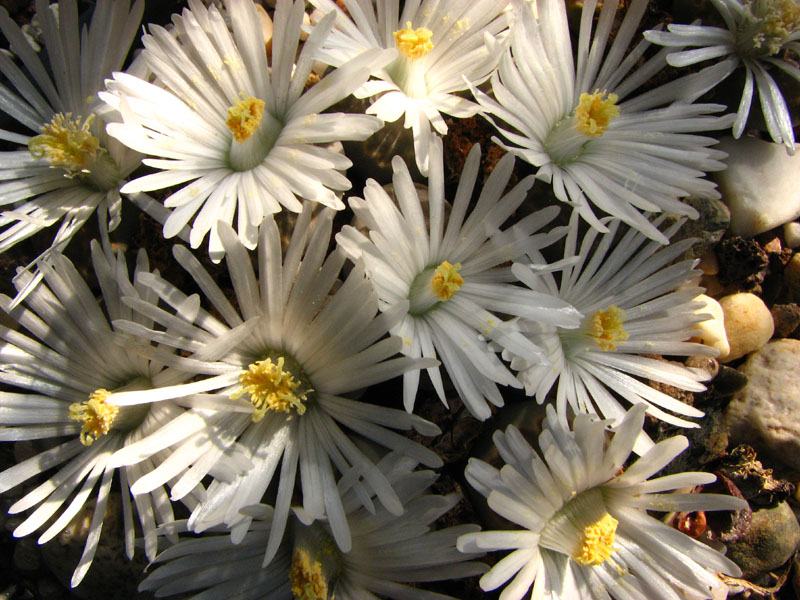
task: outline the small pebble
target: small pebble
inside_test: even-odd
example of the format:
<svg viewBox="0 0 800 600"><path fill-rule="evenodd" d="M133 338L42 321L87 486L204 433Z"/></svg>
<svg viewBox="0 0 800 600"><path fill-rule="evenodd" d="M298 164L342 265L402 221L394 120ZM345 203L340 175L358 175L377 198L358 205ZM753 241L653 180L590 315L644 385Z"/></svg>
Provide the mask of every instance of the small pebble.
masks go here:
<svg viewBox="0 0 800 600"><path fill-rule="evenodd" d="M719 264L717 256L713 249L709 249L700 256L700 261L696 267L701 270L704 275L717 275L719 272Z"/></svg>
<svg viewBox="0 0 800 600"><path fill-rule="evenodd" d="M720 172L716 177L723 200L730 209L731 217L730 231L737 236L750 237L792 221L800 215L800 188L796 184L796 175L800 170L800 154L789 156L782 145L744 136L738 140L723 138L717 148L729 154L726 160L728 168Z"/></svg>
<svg viewBox="0 0 800 600"><path fill-rule="evenodd" d="M759 297L750 293L736 293L724 297L719 300L724 316L724 325L729 346L729 353L719 355L720 362L730 362L764 346L774 334L774 325L771 312Z"/></svg>
<svg viewBox="0 0 800 600"><path fill-rule="evenodd" d="M775 336L783 338L790 336L800 324L800 306L794 302L789 304L776 304L771 308L775 329Z"/></svg>
<svg viewBox="0 0 800 600"><path fill-rule="evenodd" d="M795 253L792 257L784 270L783 277L784 284L788 287L791 292L796 295L800 295L800 253Z"/></svg>
<svg viewBox="0 0 800 600"><path fill-rule="evenodd" d="M771 508L766 508L753 512L750 528L744 536L735 542L727 544L727 557L739 565L745 578L751 578L763 573L776 569L786 563L792 556L800 543L800 527L790 506L784 501Z"/></svg>
<svg viewBox="0 0 800 600"><path fill-rule="evenodd" d="M800 340L790 339L781 339L772 341L749 357L738 370L748 378L748 384L735 395L725 410L724 424L732 444L744 443L794 469L800 469L800 421L795 416L800 413L800 368Z"/></svg>
<svg viewBox="0 0 800 600"><path fill-rule="evenodd" d="M693 311L697 314L708 313L713 317L694 326L698 331L698 336L702 343L718 350L721 356L727 356L730 352L730 348L727 337L725 325L725 319L722 308L718 302L708 296L701 294L694 298L694 302L702 302L703 306Z"/></svg>
<svg viewBox="0 0 800 600"><path fill-rule="evenodd" d="M795 248L800 246L800 223L796 221L792 221L784 224L783 229L785 245L790 248Z"/></svg>

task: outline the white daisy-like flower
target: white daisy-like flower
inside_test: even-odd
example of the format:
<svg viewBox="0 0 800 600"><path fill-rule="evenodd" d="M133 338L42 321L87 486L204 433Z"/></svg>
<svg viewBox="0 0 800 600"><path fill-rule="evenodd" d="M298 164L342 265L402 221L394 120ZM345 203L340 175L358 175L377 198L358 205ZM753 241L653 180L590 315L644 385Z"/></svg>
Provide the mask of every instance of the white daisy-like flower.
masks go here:
<svg viewBox="0 0 800 600"><path fill-rule="evenodd" d="M549 294L534 293L512 283L515 279L506 263L550 244L563 233L535 235L536 231L554 218L559 210L553 207L530 215L506 230L499 230L525 198L533 178L526 178L504 195L515 161L509 153L499 161L487 181L473 210L467 215L479 169L480 147L474 144L466 160L450 214L446 218L442 142L438 136L431 142L427 221L406 164L398 157L393 158L395 203L377 182L369 180L364 191L365 198L350 198L350 206L369 230L369 238L351 226L345 226L335 239L353 260L361 260L380 300L381 309L394 313L405 306L403 318L391 330L404 341L403 352L411 356L440 358L462 400L474 416L485 421L491 414L488 402L501 407L504 401L496 383L519 387L519 383L481 336L536 364L543 359L541 348L531 343L498 315L522 316L567 328L579 325L580 315L567 303ZM413 410L420 374L414 371L404 374L404 401L407 411ZM440 399L446 400L438 366L427 370Z"/></svg>
<svg viewBox="0 0 800 600"><path fill-rule="evenodd" d="M155 569L140 586L141 591L154 591L159 597L209 588L193 598L238 598L242 600L261 600L292 597L305 600L356 600L379 597L395 600L432 600L450 598L409 584L460 578L486 572L485 564L471 561L472 556L459 553L455 546L458 536L478 530L473 525L461 525L436 531L431 530L432 523L452 508L461 499L457 493L445 496L430 494L427 489L438 477L432 471L411 471L416 463L390 455L377 464L395 488L406 510L400 517L379 506L374 512L367 511L351 489L343 499L346 516L353 534L353 548L347 553L340 552L334 544L330 525L322 520L306 526L294 518L288 535L275 559L265 567L261 565L270 530L272 511L269 507L252 507L250 512L261 516L251 526L241 545L232 547L227 537L206 535L196 539L181 542L161 554L156 562L172 561Z"/></svg>
<svg viewBox="0 0 800 600"><path fill-rule="evenodd" d="M386 63L392 54L373 49L358 55L305 91L315 52L333 25L332 16L318 27L297 54L304 11L304 1L278 0L269 62L260 20L253 0L228 0L227 5L231 29L215 6L206 8L200 0L190 0L188 9L173 17L174 31L151 25L149 35L145 35L143 58L158 79L154 85L126 73L115 73L102 98L121 111L125 123L109 125L108 133L130 147L155 157L143 161L160 172L135 179L122 188L124 193L144 192L187 183L163 202L172 211L164 224L164 236L173 237L193 218L190 243L196 249L210 231L209 249L212 260L219 261L224 252L217 228L218 220L231 224L236 212L238 236L248 249L256 247L259 226L265 216L285 208L299 213L303 197L340 210L345 207L336 193L350 188L350 181L341 173L352 165L351 160L323 145L342 140L363 140L382 126L379 120L369 115L320 113L361 85L373 70Z"/></svg>
<svg viewBox="0 0 800 600"><path fill-rule="evenodd" d="M800 82L800 72L795 61L786 60L781 54L788 50L800 55L800 4L795 0L711 0L728 29L710 26L671 24L667 26L668 31L648 31L643 35L651 42L669 47L700 47L692 49L673 52L667 56L667 62L674 67L693 65L707 60L725 57L721 62L701 71L701 76L708 77L708 88L716 86L742 64L745 69L745 83L733 128L733 136L738 139L743 132L749 115L755 85L758 91L762 111L769 134L775 142L784 144L791 155L795 153L795 141L791 116L780 88L768 71L774 67Z"/></svg>
<svg viewBox="0 0 800 600"><path fill-rule="evenodd" d="M131 9L128 1L101 0L96 4L89 27L80 30L76 0L59 2L57 16L45 0L38 0L36 4L41 37L50 65L45 66L17 24L11 20L5 8L0 8L0 29L25 71L6 54L0 54L0 70L12 87L0 86L0 109L34 134L0 130L0 139L25 146L29 149L0 153L0 204L5 208L0 217L0 252L6 251L20 241L45 228L61 222L51 244L51 249L63 250L75 233L99 205L110 217L109 227L113 229L119 221L121 206L120 187L128 176L140 163L140 155L106 136L105 124L117 117L97 97L107 76L121 68L140 23L145 2L138 0ZM40 274L31 283L41 280Z"/></svg>
<svg viewBox="0 0 800 600"><path fill-rule="evenodd" d="M443 464L437 454L393 431L413 429L427 436L440 433L436 425L403 411L350 399L342 396L434 362L395 355L401 350L401 339L385 335L405 313L405 305L377 316L378 302L362 269L355 268L333 294L345 257L339 250L327 256L334 210L324 209L312 231L310 202L305 204L283 258L280 235L274 219L269 215L260 228L258 279L254 273L249 254L229 225L222 223L219 229L229 271L241 314L231 305L220 288L185 247L175 246L174 256L194 279L222 321L202 309L197 294L189 297L159 277L148 275L140 279L157 292L171 311L137 299L130 305L161 324L165 330L148 330L134 323L116 323L118 327L189 353L186 359L158 353L157 358L205 377L195 382L165 390L162 396L194 408L155 433L156 443L131 444L111 458L115 465L132 464L172 445L176 451L157 469L132 484L133 493L144 493L172 478L179 478L171 488L173 500L195 488L218 458L238 439L252 462L252 467L234 480L217 479L208 487L208 498L191 516L190 525L197 532L222 523L231 527L234 542L241 541L251 520L239 511L244 507L259 503L278 469L276 512L267 553L272 558L284 533L298 473L304 513L311 520L327 516L339 548L348 552L352 543L340 496L352 487L369 508L373 492L391 513L400 514L404 509L388 480L343 428L382 446L404 453L429 466ZM134 391L111 396L116 404L129 407L149 398ZM217 394L197 395L216 390Z"/></svg>
<svg viewBox="0 0 800 600"><path fill-rule="evenodd" d="M31 335L0 327L0 383L26 391L0 393L0 441L36 440L65 437L69 439L0 473L0 492L8 491L51 469L56 472L26 493L9 508L11 514L34 510L12 533L19 538L44 527L38 543L45 543L61 532L94 496L96 501L83 554L71 579L72 587L79 585L89 568L97 549L113 475L117 471L121 489L126 554L132 558L134 550L134 529L129 484L153 469L162 457L133 462L119 471L109 462L113 453L127 444L144 440L159 427L184 411L170 402L121 407L108 400L112 391L138 389L146 396L155 388L180 380L181 374L139 354L144 342L110 327L109 319L132 319L147 327L150 321L133 313L120 299L121 295L153 294L140 284L130 284L123 254L114 256L107 245L105 253L96 242L91 249L94 268L102 289L102 307L70 261L55 251L40 266L44 281L26 296L27 309L21 304L11 309L11 299L0 296L1 307ZM160 486L134 498L148 559L153 560L157 551L156 524L172 522L173 515L167 492ZM142 251L137 259L136 275L148 272L147 256ZM183 500L192 509L197 502L191 494ZM34 276L28 272L18 283L21 288Z"/></svg>
<svg viewBox="0 0 800 600"><path fill-rule="evenodd" d="M373 72L374 78L353 93L358 98L378 97L365 112L376 115L386 122L393 122L404 116L404 128L412 128L416 165L422 174L427 176L429 159L428 150L433 128L442 136L448 132L442 113L459 118L474 116L480 107L457 94L468 87L464 78L476 84L486 80L495 69L503 48L494 37L506 32L508 0L472 0L468 2L444 2L429 0L405 3L401 12L397 0L344 0L340 6L331 0L310 0L323 14L336 13L336 28L327 39L318 54L318 58L328 64L338 67L368 48L398 49L396 57L392 62Z"/></svg>
<svg viewBox="0 0 800 600"><path fill-rule="evenodd" d="M632 1L606 54L606 48L619 3L604 1L597 24L592 33L596 0L583 2L577 48L577 69L574 65L572 43L563 0L542 0L517 6L518 19L512 30L510 48L501 59L498 71L491 79L494 98L474 88L475 97L504 139L495 141L539 169L536 177L550 183L557 198L574 206L591 225L605 232L589 203L637 228L650 237L666 245L667 239L644 217L641 211L666 212L697 218L698 212L678 199L687 196L718 198L714 183L704 179L706 172L724 169L723 152L708 148L718 141L695 133L729 126L733 118L709 116L725 108L721 105L689 103L703 91L695 79L685 78L636 96L633 92L665 66L665 49L634 69L650 44L642 40L626 54L647 5L647 0Z"/></svg>
<svg viewBox="0 0 800 600"><path fill-rule="evenodd" d="M575 306L584 317L578 329L564 329L544 322L520 321L519 328L546 351L549 364L532 364L518 357L509 357L528 393L542 404L557 381L556 408L562 423L567 423L568 407L573 413L588 412L616 422L625 414L619 398L632 404L646 403L648 414L677 426L699 427L683 417L702 417L702 412L650 386L643 379L694 392L705 391L702 382L710 377L707 372L647 356L654 354L670 356L716 356L717 351L705 345L687 341L696 334L695 325L710 316L694 312L702 305L693 301L703 290L693 285L699 272L693 269L697 261L685 260L672 264L695 242L692 238L661 246L633 228L617 236L620 221L612 220L605 235L589 229L578 247L578 215L573 213L566 241L564 267L558 280L554 273L540 272L521 262L512 266L512 271L531 289L557 297ZM679 220L662 232L670 240L683 222ZM644 435L635 448L638 454L646 450L652 443ZM661 217L652 222L658 228L665 219ZM532 255L533 263L541 262L541 256Z"/></svg>
<svg viewBox="0 0 800 600"><path fill-rule="evenodd" d="M513 426L494 434L495 445L506 464L499 470L473 457L466 468L466 476L471 485L488 498L489 508L521 528L516 530L469 533L458 539L458 548L467 552L513 550L479 580L483 590L494 590L510 580L501 597L505 600L518 600L530 593L531 600L609 600L675 600L679 598L706 599L724 597L727 588L715 572L739 576L740 568L715 550L664 524L646 512L740 510L748 505L743 499L715 494L667 493L673 490L712 483L717 478L711 473L687 472L650 479L689 445L686 437L678 436L662 441L626 469L622 469L642 428L645 412L641 404L629 409L609 444L605 443L604 424L582 413L576 417L572 431L561 423L550 405L536 452Z"/></svg>

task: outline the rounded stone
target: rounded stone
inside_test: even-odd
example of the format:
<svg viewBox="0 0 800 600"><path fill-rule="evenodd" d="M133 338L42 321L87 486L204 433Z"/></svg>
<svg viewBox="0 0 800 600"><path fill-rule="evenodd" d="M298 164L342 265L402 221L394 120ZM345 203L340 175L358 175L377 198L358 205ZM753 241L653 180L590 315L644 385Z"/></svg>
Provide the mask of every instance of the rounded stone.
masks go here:
<svg viewBox="0 0 800 600"><path fill-rule="evenodd" d="M742 570L743 577L748 578L776 569L787 562L792 556L800 543L800 526L790 506L784 501L774 507L753 511L749 531L735 542L727 544L727 557L739 565Z"/></svg>
<svg viewBox="0 0 800 600"><path fill-rule="evenodd" d="M787 222L783 227L783 232L786 246L790 248L795 248L800 246L800 223L796 221Z"/></svg>
<svg viewBox="0 0 800 600"><path fill-rule="evenodd" d="M724 424L732 444L745 443L794 469L800 469L800 420L796 419L800 411L800 369L800 340L788 338L775 340L751 355L739 369L748 379L747 385L734 395L725 412Z"/></svg>
<svg viewBox="0 0 800 600"><path fill-rule="evenodd" d="M795 253L790 260L784 269L783 278L784 283L794 295L800 294L800 253Z"/></svg>
<svg viewBox="0 0 800 600"><path fill-rule="evenodd" d="M729 137L721 140L718 148L728 154L726 161L728 168L718 173L716 177L723 200L729 206L731 217L730 230L734 235L750 237L782 225L800 216L800 189L796 184L796 175L800 168L800 154L793 156L788 155L783 145L746 137L736 140Z"/></svg>
<svg viewBox="0 0 800 600"><path fill-rule="evenodd" d="M720 362L730 362L764 346L770 339L774 333L774 324L771 312L759 297L750 293L736 293L724 297L719 300L724 316L724 322L727 340L730 348L727 354L719 356Z"/></svg>

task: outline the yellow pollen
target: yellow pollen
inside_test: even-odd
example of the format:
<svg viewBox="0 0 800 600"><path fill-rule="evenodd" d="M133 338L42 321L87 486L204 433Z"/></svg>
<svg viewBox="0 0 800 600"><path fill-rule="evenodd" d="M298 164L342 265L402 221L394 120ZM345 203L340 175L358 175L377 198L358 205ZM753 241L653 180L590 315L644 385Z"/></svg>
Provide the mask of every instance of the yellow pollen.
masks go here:
<svg viewBox="0 0 800 600"><path fill-rule="evenodd" d="M604 134L611 120L619 115L619 107L615 105L619 97L615 94L611 94L605 99L606 91L601 92L597 90L592 94L582 93L578 105L575 110L576 128L581 134L591 137L598 137Z"/></svg>
<svg viewBox="0 0 800 600"><path fill-rule="evenodd" d="M440 300L445 301L450 300L454 295L462 286L465 282L458 272L462 266L459 262L452 266L448 261L443 261L436 269L431 281L431 286L434 293Z"/></svg>
<svg viewBox="0 0 800 600"><path fill-rule="evenodd" d="M51 121L40 128L41 135L34 137L28 143L29 151L34 158L43 158L53 167L65 168L69 173L87 172L87 167L95 161L99 146L99 141L90 131L95 115L89 115L82 124L79 118L72 120L72 113L56 113Z"/></svg>
<svg viewBox="0 0 800 600"><path fill-rule="evenodd" d="M752 14L754 19L760 23L759 29L753 36L753 46L758 49L763 47L772 55L780 51L783 40L787 37L800 29L800 2L796 0L754 0L746 5L746 10Z"/></svg>
<svg viewBox="0 0 800 600"><path fill-rule="evenodd" d="M580 548L571 556L577 563L583 566L597 566L609 560L614 551L613 546L618 521L606 512L598 521L585 527L583 531L583 539Z"/></svg>
<svg viewBox="0 0 800 600"><path fill-rule="evenodd" d="M254 422L260 421L268 410L290 413L292 408L296 409L298 415L305 414L306 408L302 401L307 400L307 394L311 389L298 393L297 388L302 384L288 371L283 369L284 363L284 358L280 356L274 364L270 358L249 365L247 370L241 373L240 378L241 388L230 397L235 400L245 394L249 395L249 399L255 408L252 418Z"/></svg>
<svg viewBox="0 0 800 600"><path fill-rule="evenodd" d="M238 142L243 142L250 138L258 128L261 122L265 105L265 102L253 97L247 96L228 109L226 124L233 134L234 139Z"/></svg>
<svg viewBox="0 0 800 600"><path fill-rule="evenodd" d="M294 550L289 576L293 595L296 600L327 600L328 594L328 586L322 571L322 564L318 561L312 561L307 550L300 548Z"/></svg>
<svg viewBox="0 0 800 600"><path fill-rule="evenodd" d="M624 311L615 305L611 305L605 310L598 310L591 317L588 327L588 335L593 338L603 351L611 351L616 350L616 343L628 339L629 335L625 330L623 326L625 315Z"/></svg>
<svg viewBox="0 0 800 600"><path fill-rule="evenodd" d="M84 422L80 434L80 440L83 445L88 446L92 445L99 437L108 433L119 411L119 407L105 402L110 392L104 389L99 389L92 393L87 401L70 404L68 415L70 419Z"/></svg>
<svg viewBox="0 0 800 600"><path fill-rule="evenodd" d="M398 50L408 58L414 60L424 57L432 50L434 46L430 39L432 35L432 31L425 27L420 27L413 31L411 21L406 23L407 29L398 30L393 33Z"/></svg>

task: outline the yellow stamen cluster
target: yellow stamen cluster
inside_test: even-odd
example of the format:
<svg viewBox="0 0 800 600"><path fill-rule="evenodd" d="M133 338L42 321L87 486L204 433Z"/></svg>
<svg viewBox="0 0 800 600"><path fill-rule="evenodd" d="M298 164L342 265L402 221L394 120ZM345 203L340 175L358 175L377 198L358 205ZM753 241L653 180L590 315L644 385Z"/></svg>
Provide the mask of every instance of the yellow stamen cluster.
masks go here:
<svg viewBox="0 0 800 600"><path fill-rule="evenodd" d="M618 521L606 512L599 520L585 527L583 531L583 539L580 548L571 556L577 563L583 566L597 566L609 560L614 551L613 546Z"/></svg>
<svg viewBox="0 0 800 600"><path fill-rule="evenodd" d="M431 281L431 286L436 297L443 301L450 300L454 295L462 286L465 282L458 272L461 267L460 263L453 265L447 261L443 261L436 269Z"/></svg>
<svg viewBox="0 0 800 600"><path fill-rule="evenodd" d="M604 134L613 118L619 117L619 107L615 105L619 97L615 94L610 94L604 99L606 91L601 92L598 90L591 94L584 93L580 96L578 105L575 110L575 127L580 133L589 137L598 137Z"/></svg>
<svg viewBox="0 0 800 600"><path fill-rule="evenodd" d="M800 2L796 0L754 0L745 6L751 17L758 25L758 30L753 36L753 46L758 49L764 49L771 55L778 53L785 38L800 29Z"/></svg>
<svg viewBox="0 0 800 600"><path fill-rule="evenodd" d="M616 350L616 343L628 339L629 335L625 330L623 326L625 315L624 311L615 305L610 305L606 310L598 310L591 317L588 324L587 333L600 347L603 351L611 351Z"/></svg>
<svg viewBox="0 0 800 600"><path fill-rule="evenodd" d="M296 380L290 371L284 369L284 358L280 356L274 364L270 358L249 365L247 370L243 371L240 376L240 389L230 397L236 399L247 394L251 403L255 408L252 418L254 422L260 421L268 410L289 413L293 407L299 415L305 414L306 408L302 401L307 401L307 393L314 390L308 389L299 393L297 389L302 383Z"/></svg>
<svg viewBox="0 0 800 600"><path fill-rule="evenodd" d="M396 31L393 33L398 50L409 59L414 60L424 57L435 47L431 41L432 31L425 27L420 27L413 31L411 21L406 23L407 28Z"/></svg>
<svg viewBox="0 0 800 600"><path fill-rule="evenodd" d="M119 411L119 407L105 401L111 393L104 389L99 389L92 393L87 401L70 404L68 415L70 419L84 422L80 434L80 440L83 445L90 446L100 437L108 433Z"/></svg>
<svg viewBox="0 0 800 600"><path fill-rule="evenodd" d="M293 595L296 600L328 600L328 586L322 571L321 562L312 560L307 550L299 548L294 550L289 576Z"/></svg>
<svg viewBox="0 0 800 600"><path fill-rule="evenodd" d="M257 129L261 123L265 104L263 100L248 96L243 96L242 100L239 101L227 111L228 117L226 121L227 126L233 134L234 139L238 142L243 142L250 138Z"/></svg>
<svg viewBox="0 0 800 600"><path fill-rule="evenodd" d="M99 140L89 131L96 115L89 115L82 124L79 118L73 120L71 113L56 113L51 121L40 128L41 135L32 138L28 143L29 151L34 158L43 158L53 167L65 168L70 174L86 172L88 167L95 161L99 146Z"/></svg>

